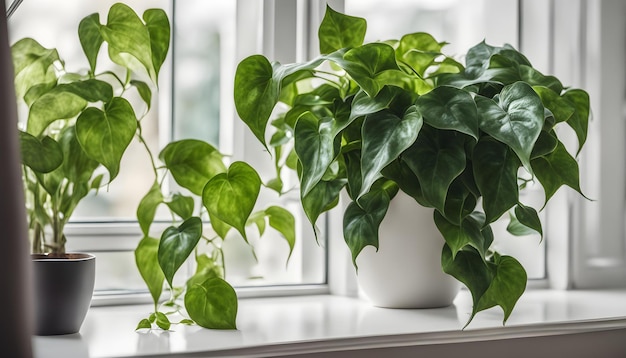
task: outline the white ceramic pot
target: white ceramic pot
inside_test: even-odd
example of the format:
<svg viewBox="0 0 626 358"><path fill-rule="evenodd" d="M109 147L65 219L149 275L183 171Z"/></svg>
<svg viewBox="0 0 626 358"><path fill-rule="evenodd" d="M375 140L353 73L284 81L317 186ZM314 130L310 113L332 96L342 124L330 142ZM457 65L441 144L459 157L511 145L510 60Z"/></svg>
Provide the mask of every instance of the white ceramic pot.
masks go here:
<svg viewBox="0 0 626 358"><path fill-rule="evenodd" d="M392 308L426 308L443 307L451 305L460 288L460 283L452 277L443 272L441 266L441 256L444 240L434 223L433 216L433 209L420 206L414 199L400 191L393 200L379 230L379 251L371 246L364 248L357 258L358 271L357 278L362 293L376 306Z"/></svg>

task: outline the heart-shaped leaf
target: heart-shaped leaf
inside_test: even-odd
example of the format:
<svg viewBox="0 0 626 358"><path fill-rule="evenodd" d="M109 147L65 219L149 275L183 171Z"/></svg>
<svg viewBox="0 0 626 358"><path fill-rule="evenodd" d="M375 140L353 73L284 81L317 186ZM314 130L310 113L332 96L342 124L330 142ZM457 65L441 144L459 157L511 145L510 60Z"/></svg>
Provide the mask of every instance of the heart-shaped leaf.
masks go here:
<svg viewBox="0 0 626 358"><path fill-rule="evenodd" d="M460 251L464 250L466 246L470 246L477 250L484 257L486 254L486 250L491 243L488 235L486 239L482 231L484 223L484 218L477 213L466 217L460 225L453 224L436 210L434 212L434 222L444 238L451 252L453 261Z"/></svg>
<svg viewBox="0 0 626 358"><path fill-rule="evenodd" d="M47 173L52 171L59 167L63 162L63 152L61 146L55 140L48 136L46 136L41 140L28 133L19 130L20 150L23 164L29 167L36 172L43 173Z"/></svg>
<svg viewBox="0 0 626 358"><path fill-rule="evenodd" d="M169 143L161 152L159 157L165 164L178 184L197 195L201 195L204 188L207 182L218 174L226 171L226 167L223 162L223 156L218 150L209 144L199 140L187 139Z"/></svg>
<svg viewBox="0 0 626 358"><path fill-rule="evenodd" d="M444 44L436 41L431 34L420 32L403 35L396 50L396 56L409 65L421 76L423 76L426 70L434 61L437 57L441 55L440 51Z"/></svg>
<svg viewBox="0 0 626 358"><path fill-rule="evenodd" d="M478 114L475 102L469 92L449 86L441 86L418 98L416 105L423 117L425 122L431 126L440 129L446 129L455 130L468 135L477 140L479 136L478 123Z"/></svg>
<svg viewBox="0 0 626 358"><path fill-rule="evenodd" d="M296 238L295 231L295 220L292 214L287 210L281 207L277 206L271 206L264 210L269 220L269 225L276 230L281 233L284 239L286 240L289 247L289 256L287 262L293 251L294 246Z"/></svg>
<svg viewBox="0 0 626 358"><path fill-rule="evenodd" d="M21 98L32 88L41 85L45 88L49 89L56 83L57 78L53 64L60 59L56 49L47 49L42 46L32 38L23 38L11 46L11 52L15 77L15 89L17 98Z"/></svg>
<svg viewBox="0 0 626 358"><path fill-rule="evenodd" d="M105 108L104 112L94 107L87 108L78 118L76 124L76 131L79 142L88 156L102 164L108 169L110 176L109 181L111 181L118 175L121 159L124 153L134 136L137 128L137 120L132 107L126 99L119 97L115 97Z"/></svg>
<svg viewBox="0 0 626 358"><path fill-rule="evenodd" d="M186 220L190 218L193 214L194 206L194 200L192 197L186 196L179 194L174 194L171 200L165 203L170 209L170 210L180 217L181 219Z"/></svg>
<svg viewBox="0 0 626 358"><path fill-rule="evenodd" d="M358 202L351 202L348 206L344 214L343 221L343 232L344 238L351 252L354 266L358 269L355 260L364 247L371 245L378 249L378 229L387 211L392 196L397 190L397 186L393 185L390 186L389 181L385 179L381 179L374 184L369 192L360 198Z"/></svg>
<svg viewBox="0 0 626 358"><path fill-rule="evenodd" d="M587 139L587 134L590 111L589 113L590 102L588 93L580 89L572 89L565 92L562 97L572 105L576 110L567 122L567 123L576 133L578 141L578 147L577 154L579 153Z"/></svg>
<svg viewBox="0 0 626 358"><path fill-rule="evenodd" d="M222 279L217 277L213 277L189 287L184 297L185 307L190 318L202 327L210 329L236 329L236 318L238 306L237 296L235 291L227 282Z"/></svg>
<svg viewBox="0 0 626 358"><path fill-rule="evenodd" d="M362 182L360 196L368 192L375 180L380 177L381 170L389 164L414 143L417 138L423 123L421 114L416 110L415 106L412 106L407 109L402 118L399 117L389 111L382 111L366 116L362 128L362 143L361 164Z"/></svg>
<svg viewBox="0 0 626 358"><path fill-rule="evenodd" d="M301 185L301 196L305 197L322 178L328 167L334 158L338 148L336 148L338 143L333 132L333 121L329 118L325 118L320 120L314 116L310 111L301 116L296 125L295 130L295 150L302 164Z"/></svg>
<svg viewBox="0 0 626 358"><path fill-rule="evenodd" d="M483 197L483 206L487 219L487 223L491 223L497 219L511 208L519 202L519 192L517 178L519 164L519 160L515 154L505 145L495 140L488 139L479 141L474 150L473 155L473 170L477 185Z"/></svg>
<svg viewBox="0 0 626 358"><path fill-rule="evenodd" d="M441 212L445 212L444 208L448 189L452 182L464 171L466 164L466 158L464 144L465 135L454 131L443 131L424 125L415 143L402 154L402 159L415 174L419 180L424 198Z"/></svg>
<svg viewBox="0 0 626 358"><path fill-rule="evenodd" d="M325 14L318 31L320 54L327 54L343 48L350 48L359 46L363 44L366 31L366 20L362 18L345 15L334 10L327 5Z"/></svg>
<svg viewBox="0 0 626 358"><path fill-rule="evenodd" d="M533 169L539 181L543 187L545 192L545 204L551 198L562 185L567 185L584 196L580 188L579 173L579 167L577 161L568 152L563 143L559 142L555 150L550 154L534 159L532 162Z"/></svg>
<svg viewBox="0 0 626 358"><path fill-rule="evenodd" d="M80 97L70 92L61 89L57 90L53 89L39 97L31 106L30 108L27 126L27 132L32 134L38 136L53 122L60 119L67 119L72 118L79 114L87 105L87 101Z"/></svg>
<svg viewBox="0 0 626 358"><path fill-rule="evenodd" d="M169 227L163 232L158 249L158 262L169 285L173 288L173 280L174 276L177 271L190 255L202 236L202 223L199 217L192 217L184 222L178 227Z"/></svg>
<svg viewBox="0 0 626 358"><path fill-rule="evenodd" d="M301 199L303 209L309 221L313 227L316 238L317 238L318 231L316 227L316 223L319 215L335 206L338 203L340 190L346 185L347 180L343 179L338 179L336 180L326 181L322 180L317 183L305 197Z"/></svg>
<svg viewBox="0 0 626 358"><path fill-rule="evenodd" d="M493 137L509 146L517 155L526 169L531 173L530 158L532 149L543 127L544 121L544 108L540 98L530 86L522 82L517 82L504 88L500 94L498 104L493 100L477 95L475 99L480 115L479 128Z"/></svg>
<svg viewBox="0 0 626 358"><path fill-rule="evenodd" d="M152 63L158 80L158 74L164 62L169 49L170 37L170 25L168 17L164 10L160 9L149 9L144 12L143 16L150 38L150 43Z"/></svg>
<svg viewBox="0 0 626 358"><path fill-rule="evenodd" d="M375 97L385 84L394 84L394 78L387 73L388 71L395 72L400 76L401 73L395 59L395 52L393 48L387 44L383 43L369 43L349 50L344 54L342 58L336 57L330 58L335 62L341 66L351 77L369 96Z"/></svg>
<svg viewBox="0 0 626 358"><path fill-rule="evenodd" d="M227 172L219 174L212 178L206 185L203 191L202 196L203 203L210 215L235 228L243 237L247 242L247 236L245 232L245 226L255 204L260 191L261 184L261 179L255 170L249 164L238 161L230 165Z"/></svg>
<svg viewBox="0 0 626 358"><path fill-rule="evenodd" d="M78 28L78 34L81 45L90 65L90 69L93 74L95 72L98 54L101 46L104 41L99 28L101 27L99 15L97 12L82 19Z"/></svg>
<svg viewBox="0 0 626 358"><path fill-rule="evenodd" d="M526 206L519 204L515 207L514 214L511 212L510 218L510 222L507 228L508 232L514 235L520 236L532 234L538 234L543 237L542 225L536 210L530 206Z"/></svg>

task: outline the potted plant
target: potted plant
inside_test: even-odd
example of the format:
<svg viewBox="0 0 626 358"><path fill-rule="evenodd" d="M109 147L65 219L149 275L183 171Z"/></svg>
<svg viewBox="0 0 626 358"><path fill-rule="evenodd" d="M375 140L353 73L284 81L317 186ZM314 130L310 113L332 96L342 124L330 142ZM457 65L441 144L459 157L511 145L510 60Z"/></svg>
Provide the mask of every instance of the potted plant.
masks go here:
<svg viewBox="0 0 626 358"><path fill-rule="evenodd" d="M343 236L351 252L354 265L364 249L379 246L379 228L391 203L395 202L399 192L412 198L413 206L429 208L429 216L444 240L434 254L441 270L467 286L472 296L474 306L467 324L478 312L496 306L503 308L505 322L525 289L527 278L524 268L515 258L493 251L494 234L490 225L501 217L510 218L509 230L516 234L530 231L543 234L537 209L521 202L519 193L527 184L536 183L543 187L546 203L563 184L580 193L578 164L559 137L558 127L570 127L577 136L579 152L586 140L590 98L584 90L565 87L556 77L545 75L534 69L526 57L511 46L493 47L482 41L467 52L464 65L441 51L445 44L426 33L405 34L401 39L363 44L367 20L338 13L329 7L319 29L320 56L307 62L282 65L259 55L250 56L239 63L236 73L234 98L238 114L258 139L276 158L279 177L284 166L295 169L299 178L302 206L313 227L321 214L336 206L344 187L349 201L343 217ZM409 239L421 246L419 232ZM412 247L407 238L398 242L406 248ZM397 277L385 277L390 282Z"/></svg>
<svg viewBox="0 0 626 358"><path fill-rule="evenodd" d="M95 258L91 253L65 253L66 238L64 229L76 207L87 195L112 182L119 173L121 159L128 145L135 136L141 140L141 120L150 110L152 92L158 82L158 75L169 48L170 26L165 11L151 8L143 13L143 20L128 6L117 2L109 9L107 22L101 25L98 12L83 18L78 28L78 37L89 66L85 71L70 71L56 50L45 48L32 38L21 39L11 46L15 76L16 93L21 105L27 107L27 118L22 120L19 132L23 169L23 182L26 194L28 222L33 255L36 305L36 333L44 335L73 333L79 330L90 303L94 286ZM104 63L100 54L105 43L111 63ZM131 103L131 96L140 97L143 103Z"/></svg>

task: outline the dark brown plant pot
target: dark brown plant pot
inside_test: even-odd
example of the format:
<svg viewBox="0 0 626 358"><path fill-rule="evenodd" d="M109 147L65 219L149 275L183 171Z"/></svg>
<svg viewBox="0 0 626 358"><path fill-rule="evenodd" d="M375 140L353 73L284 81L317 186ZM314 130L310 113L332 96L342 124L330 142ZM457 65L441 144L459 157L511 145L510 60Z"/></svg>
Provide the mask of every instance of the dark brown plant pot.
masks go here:
<svg viewBox="0 0 626 358"><path fill-rule="evenodd" d="M51 254L32 254L35 302L35 335L56 335L77 333L83 322L90 305L94 289L95 275L95 256L84 253L68 253L59 255Z"/></svg>

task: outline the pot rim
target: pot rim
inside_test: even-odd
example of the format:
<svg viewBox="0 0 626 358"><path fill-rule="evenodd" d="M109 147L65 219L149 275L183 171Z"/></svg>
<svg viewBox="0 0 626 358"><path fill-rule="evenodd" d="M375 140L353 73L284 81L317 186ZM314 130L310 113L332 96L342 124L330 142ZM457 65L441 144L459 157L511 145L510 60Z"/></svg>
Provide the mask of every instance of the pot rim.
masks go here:
<svg viewBox="0 0 626 358"><path fill-rule="evenodd" d="M43 253L31 254L32 261L84 261L95 259L94 255L89 253L75 252L67 252L63 254Z"/></svg>

